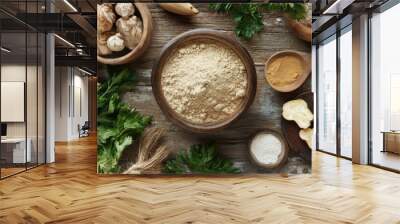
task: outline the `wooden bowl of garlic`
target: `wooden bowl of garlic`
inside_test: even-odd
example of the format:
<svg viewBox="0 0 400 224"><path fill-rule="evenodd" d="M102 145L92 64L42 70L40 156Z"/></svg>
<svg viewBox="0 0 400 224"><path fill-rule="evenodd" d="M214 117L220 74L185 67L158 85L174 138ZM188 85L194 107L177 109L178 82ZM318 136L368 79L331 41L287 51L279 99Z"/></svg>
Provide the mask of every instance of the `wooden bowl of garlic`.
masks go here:
<svg viewBox="0 0 400 224"><path fill-rule="evenodd" d="M143 54L150 44L151 36L153 28L152 22L152 18L149 8L143 3L104 3L97 6L97 61L104 64L114 65L125 64L133 61Z"/></svg>

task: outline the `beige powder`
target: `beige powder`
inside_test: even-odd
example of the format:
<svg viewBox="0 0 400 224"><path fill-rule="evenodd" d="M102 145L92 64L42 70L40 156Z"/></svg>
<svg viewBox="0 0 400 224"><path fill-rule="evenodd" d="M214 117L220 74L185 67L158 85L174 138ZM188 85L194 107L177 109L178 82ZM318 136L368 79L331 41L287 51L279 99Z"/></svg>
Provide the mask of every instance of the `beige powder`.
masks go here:
<svg viewBox="0 0 400 224"><path fill-rule="evenodd" d="M284 87L292 84L297 81L297 80L301 75L304 71L304 67L301 59L299 56L288 55L284 56L280 56L273 60L271 62L268 66L266 76L268 81L273 85L280 87Z"/></svg>
<svg viewBox="0 0 400 224"><path fill-rule="evenodd" d="M235 52L224 45L205 41L197 41L185 45L173 52L163 68L161 80L161 87L164 95L170 107L186 120L195 124L216 123L224 120L237 111L242 102L246 92L247 84L245 67L241 60Z"/></svg>

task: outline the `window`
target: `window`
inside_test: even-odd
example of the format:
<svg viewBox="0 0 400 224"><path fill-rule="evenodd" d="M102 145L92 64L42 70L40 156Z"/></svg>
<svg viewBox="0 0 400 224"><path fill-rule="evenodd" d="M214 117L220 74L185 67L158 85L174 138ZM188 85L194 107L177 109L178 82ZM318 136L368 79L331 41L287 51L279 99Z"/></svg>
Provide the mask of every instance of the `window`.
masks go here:
<svg viewBox="0 0 400 224"><path fill-rule="evenodd" d="M336 84L337 80L336 61L336 36L333 36L323 43L319 45L317 52L318 62L317 60L318 68L317 70L318 74L318 89L317 94L318 106L317 110L318 116L318 128L317 143L318 141L317 149L331 153L336 153L337 143L336 107Z"/></svg>
<svg viewBox="0 0 400 224"><path fill-rule="evenodd" d="M398 26L398 21L400 21L400 5L398 4L387 10L373 15L371 19L371 70L370 85L371 89L370 100L370 139L372 143L370 150L370 161L372 164L395 170L400 170L400 102L399 98L400 94L400 66L398 54L400 51L399 38L400 40L400 32L393 28Z"/></svg>
<svg viewBox="0 0 400 224"><path fill-rule="evenodd" d="M389 120L390 130L400 130L400 101L398 97L399 95L400 97L400 73L396 74L390 74L390 115Z"/></svg>
<svg viewBox="0 0 400 224"><path fill-rule="evenodd" d="M317 141L317 149L321 151L330 153L345 158L351 159L352 155L352 63L352 26L350 24L329 38L318 45L317 56L317 80L318 84L317 89L317 113L318 118Z"/></svg>
<svg viewBox="0 0 400 224"><path fill-rule="evenodd" d="M352 158L352 38L351 25L342 31L340 38L340 155L345 157Z"/></svg>

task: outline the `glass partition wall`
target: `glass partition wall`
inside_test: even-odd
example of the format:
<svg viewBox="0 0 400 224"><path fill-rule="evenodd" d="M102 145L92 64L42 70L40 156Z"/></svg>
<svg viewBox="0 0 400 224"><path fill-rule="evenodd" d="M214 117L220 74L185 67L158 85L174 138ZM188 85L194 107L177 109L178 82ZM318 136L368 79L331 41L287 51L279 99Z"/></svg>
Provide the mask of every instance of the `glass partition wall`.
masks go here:
<svg viewBox="0 0 400 224"><path fill-rule="evenodd" d="M393 28L398 26L398 21L400 21L400 3L390 8L372 15L370 20L371 24L371 31L370 29L371 41L370 51L371 57L370 90L370 109L369 113L370 119L370 143L369 162L373 165L400 172L400 71L400 65L398 55L400 51L399 38L400 40L400 32Z"/></svg>
<svg viewBox="0 0 400 224"><path fill-rule="evenodd" d="M8 1L0 2L0 48L1 46L0 67L1 94L0 101L1 140L0 149L0 178L2 179L15 174L45 163L45 87L45 60L46 56L45 47L45 35L39 31L17 19L27 13L15 13L4 11L3 7ZM22 1L13 1L17 3L18 9L24 12L38 12L39 8L39 1L32 2Z"/></svg>
<svg viewBox="0 0 400 224"><path fill-rule="evenodd" d="M351 159L352 155L352 88L352 39L351 24L332 36L321 42L317 46L317 122L317 150L349 159Z"/></svg>
<svg viewBox="0 0 400 224"><path fill-rule="evenodd" d="M336 50L336 37L335 35L322 42L318 47L317 52L318 60L317 64L318 68L317 70L318 74L318 95L317 99L318 101L317 105L318 113L318 136L317 140L318 144L317 149L330 153L335 154L337 147L337 141L336 106L336 92L337 90L336 85L337 81Z"/></svg>
<svg viewBox="0 0 400 224"><path fill-rule="evenodd" d="M340 88L339 86L340 94L340 105L339 109L340 113L340 156L348 158L352 158L352 38L351 25L340 32L342 33L339 40L340 42L339 56L340 79Z"/></svg>

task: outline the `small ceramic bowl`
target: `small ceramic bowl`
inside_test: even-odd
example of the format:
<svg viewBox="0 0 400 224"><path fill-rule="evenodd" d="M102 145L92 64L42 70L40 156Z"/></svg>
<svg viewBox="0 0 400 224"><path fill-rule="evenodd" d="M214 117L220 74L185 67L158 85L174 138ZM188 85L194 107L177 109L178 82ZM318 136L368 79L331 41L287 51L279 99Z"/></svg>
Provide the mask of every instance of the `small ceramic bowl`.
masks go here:
<svg viewBox="0 0 400 224"><path fill-rule="evenodd" d="M267 61L265 65L265 78L268 84L275 90L281 92L291 92L295 90L301 86L306 80L310 74L311 72L311 56L308 54L300 52L295 51L291 51L287 50L289 51L284 51L278 52L271 56ZM292 83L290 85L282 86L277 86L270 82L268 78L268 73L267 75L268 68L273 61L286 56L293 56L300 59L302 62L302 72L298 78Z"/></svg>
<svg viewBox="0 0 400 224"><path fill-rule="evenodd" d="M279 133L277 131L271 130L261 130L263 131L258 132L253 136L249 142L249 153L251 160L256 166L264 168L269 169L277 168L282 166L286 163L288 156L289 149L286 142L285 138ZM278 157L277 162L273 163L266 164L258 160L257 158L254 154L251 148L253 142L256 137L260 135L261 134L269 134L274 136L279 139L282 145L282 151ZM265 146L266 148L269 146Z"/></svg>

